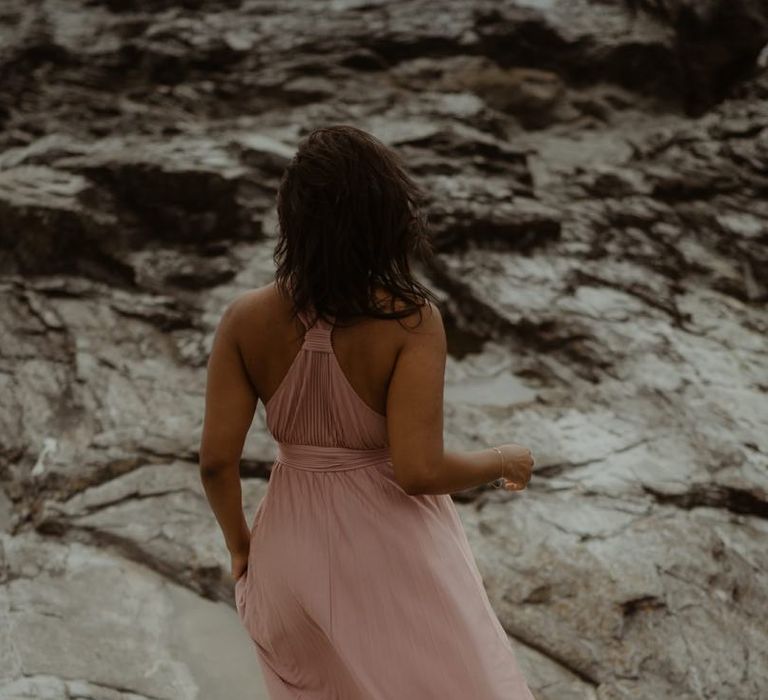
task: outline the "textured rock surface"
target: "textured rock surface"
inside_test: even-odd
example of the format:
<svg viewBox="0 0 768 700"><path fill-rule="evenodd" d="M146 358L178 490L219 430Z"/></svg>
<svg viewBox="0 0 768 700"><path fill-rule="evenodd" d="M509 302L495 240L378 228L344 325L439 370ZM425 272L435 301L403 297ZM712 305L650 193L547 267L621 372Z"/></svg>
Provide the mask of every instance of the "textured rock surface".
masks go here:
<svg viewBox="0 0 768 700"><path fill-rule="evenodd" d="M0 698L246 698L257 692L259 672L234 615L223 541L203 497L196 466L207 352L222 306L237 293L271 280L275 185L301 134L322 123L354 122L398 149L430 195L429 214L438 254L422 276L442 296L450 348L445 409L447 447L461 449L513 440L531 446L538 460L529 491L516 495L481 488L455 495L492 600L539 700L761 698L768 686L768 532L768 198L768 73L758 57L768 40L768 8L759 0L444 2L436 18L433 4L337 1L291 3L103 0L29 3L9 0L0 12L0 274ZM249 518L264 494L274 450L259 409L241 464ZM202 649L212 633L220 659Z"/></svg>

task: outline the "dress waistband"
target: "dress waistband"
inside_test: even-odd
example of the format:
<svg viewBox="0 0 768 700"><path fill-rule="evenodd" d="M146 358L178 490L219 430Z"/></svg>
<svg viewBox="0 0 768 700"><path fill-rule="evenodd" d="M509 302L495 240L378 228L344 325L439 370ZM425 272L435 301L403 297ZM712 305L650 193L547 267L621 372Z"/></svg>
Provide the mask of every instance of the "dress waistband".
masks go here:
<svg viewBox="0 0 768 700"><path fill-rule="evenodd" d="M289 467L314 471L340 471L367 467L387 461L390 457L390 450L388 446L370 449L359 449L331 446L322 446L277 442L277 460Z"/></svg>

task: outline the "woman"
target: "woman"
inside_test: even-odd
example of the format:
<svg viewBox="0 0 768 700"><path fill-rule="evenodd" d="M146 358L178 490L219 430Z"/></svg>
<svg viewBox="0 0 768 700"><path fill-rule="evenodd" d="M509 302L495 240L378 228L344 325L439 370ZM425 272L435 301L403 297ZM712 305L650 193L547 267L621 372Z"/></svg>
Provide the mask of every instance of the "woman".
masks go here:
<svg viewBox="0 0 768 700"><path fill-rule="evenodd" d="M512 491L526 488L533 464L530 450L512 443L470 452L443 451L443 389L447 339L434 295L411 276L410 259L431 253L421 209L423 193L406 174L397 155L371 135L349 125L315 129L303 141L280 181L277 202L280 235L275 252L275 282L240 296L228 306L218 326L208 366L205 419L200 450L201 479L230 551L237 612L253 641L271 699L332 700L532 700L504 630L493 611L450 493L492 482ZM243 445L259 399L264 402L267 427L278 444L267 490L249 527L243 514L238 466Z"/></svg>

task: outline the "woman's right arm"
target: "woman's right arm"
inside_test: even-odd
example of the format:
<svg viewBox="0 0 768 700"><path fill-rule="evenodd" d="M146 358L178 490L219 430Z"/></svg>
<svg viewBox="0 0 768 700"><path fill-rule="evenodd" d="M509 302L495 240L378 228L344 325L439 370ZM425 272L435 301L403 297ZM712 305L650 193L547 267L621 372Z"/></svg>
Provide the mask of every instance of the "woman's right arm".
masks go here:
<svg viewBox="0 0 768 700"><path fill-rule="evenodd" d="M449 494L486 484L501 476L502 459L493 447L475 451L445 451L443 445L443 417L444 383L447 348L446 334L439 309L430 301L419 327L407 333L405 342L399 353L389 386L387 401L387 421L388 439L395 478L403 490L410 495L425 494ZM505 477L516 482L518 487L508 487L512 490L523 488L528 482L533 461L527 448L513 444L497 446L503 452Z"/></svg>

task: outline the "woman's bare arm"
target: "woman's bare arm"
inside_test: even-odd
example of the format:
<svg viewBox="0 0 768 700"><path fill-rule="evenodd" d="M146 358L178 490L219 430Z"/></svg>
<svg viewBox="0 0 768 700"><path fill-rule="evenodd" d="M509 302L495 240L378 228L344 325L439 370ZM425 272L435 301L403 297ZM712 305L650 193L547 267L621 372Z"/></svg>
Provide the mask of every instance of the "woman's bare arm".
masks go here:
<svg viewBox="0 0 768 700"><path fill-rule="evenodd" d="M243 446L257 406L258 397L245 371L236 338L235 330L243 297L238 297L225 310L217 328L208 362L204 422L199 453L200 476L210 505L223 533L226 545L233 557L247 557L250 533L243 510L239 467Z"/></svg>
<svg viewBox="0 0 768 700"><path fill-rule="evenodd" d="M466 452L444 451L443 440L443 416L444 384L447 344L443 322L438 307L430 303L419 326L408 334L404 347L400 349L389 387L387 405L388 438L393 466L397 482L409 495L453 493L490 482L500 476L501 458L493 448Z"/></svg>

